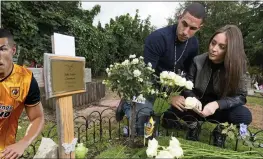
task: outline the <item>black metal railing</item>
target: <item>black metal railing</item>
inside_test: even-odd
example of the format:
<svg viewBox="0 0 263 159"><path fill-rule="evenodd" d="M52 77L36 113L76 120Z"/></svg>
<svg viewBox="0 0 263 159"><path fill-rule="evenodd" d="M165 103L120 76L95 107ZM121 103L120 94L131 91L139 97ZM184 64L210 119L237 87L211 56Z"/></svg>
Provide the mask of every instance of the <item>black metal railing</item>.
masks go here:
<svg viewBox="0 0 263 159"><path fill-rule="evenodd" d="M78 143L84 143L88 147L92 147L98 150L97 144L104 142L102 141L124 140L128 137L130 133L128 128L130 125L126 117L122 121L118 122L115 119L115 109L107 108L101 112L97 111L92 112L87 116L78 116L74 118L75 124L75 137L78 138ZM198 121L195 117L191 116L186 116L179 118L175 113L173 119L167 119L163 118L163 114L153 115L154 120L156 121L155 126L154 137L159 136L170 136L171 134L177 137L187 138L186 132L194 128L190 126L195 120L196 124L194 127L198 128L199 132L198 138L196 140L210 144L212 144L213 133L214 129L220 125L220 123L214 120L210 120ZM257 148L263 148L263 130L254 129L252 130L249 126L248 131L248 141L245 141L238 139L240 137L235 133L234 139L230 139L227 135L225 135L226 143L221 147L232 149L236 151L238 150L240 146L246 147L250 150ZM38 145L39 145L41 140L38 140L29 146L22 158L32 158L36 154ZM57 134L55 130L56 126L56 122L54 125L41 136L53 139L57 138ZM138 123L140 120L141 122L139 113L146 109L142 109L137 112L136 117L136 130L143 129L142 124ZM172 126L164 128L162 123L169 120ZM232 142L232 146L228 147L228 142ZM112 115L108 116L109 112L113 113ZM191 120L189 121L183 120L186 118ZM147 117L143 119L147 122ZM263 154L259 153L262 156L263 158Z"/></svg>

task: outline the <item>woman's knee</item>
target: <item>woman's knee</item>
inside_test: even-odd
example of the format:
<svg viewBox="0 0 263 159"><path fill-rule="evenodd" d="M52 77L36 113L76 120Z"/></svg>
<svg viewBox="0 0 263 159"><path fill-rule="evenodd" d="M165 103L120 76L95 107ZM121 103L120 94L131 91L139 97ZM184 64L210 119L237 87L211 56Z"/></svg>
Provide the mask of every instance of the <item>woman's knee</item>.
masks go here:
<svg viewBox="0 0 263 159"><path fill-rule="evenodd" d="M236 124L240 124L242 123L248 125L252 122L252 115L250 110L245 106L236 106L238 107L231 108L229 111L228 118L230 123Z"/></svg>

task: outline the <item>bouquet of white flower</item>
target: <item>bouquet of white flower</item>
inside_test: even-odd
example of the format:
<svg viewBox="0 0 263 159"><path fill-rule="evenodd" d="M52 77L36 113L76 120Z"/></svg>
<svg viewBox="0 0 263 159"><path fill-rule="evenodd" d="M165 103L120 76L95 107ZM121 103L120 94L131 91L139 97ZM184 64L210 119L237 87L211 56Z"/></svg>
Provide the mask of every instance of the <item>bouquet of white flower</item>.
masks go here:
<svg viewBox="0 0 263 159"><path fill-rule="evenodd" d="M153 89L152 78L154 71L151 64L145 64L143 58L143 57L136 58L136 55L131 55L130 54L129 59L127 59L121 63L115 63L114 65L110 65L110 68L107 68L106 71L108 75L107 79L103 81L104 84L109 87L112 91L116 92L123 98L127 101L131 101L131 116L129 122L130 122L131 142L132 145L135 137L135 129L133 125L135 125L136 104L134 103L144 103L151 90Z"/></svg>
<svg viewBox="0 0 263 159"><path fill-rule="evenodd" d="M191 81L187 81L186 78L182 77L179 75L173 72L168 71L164 71L160 73L160 77L157 77L157 82L159 85L159 89L151 90L151 94L155 96L155 98L159 98L158 102L157 103L158 110L162 110L162 106L163 107L165 102L169 102L172 96L179 95L182 90L187 89L192 90L193 88L193 84ZM160 100L161 99L163 100Z"/></svg>
<svg viewBox="0 0 263 159"><path fill-rule="evenodd" d="M148 157L153 158L153 157L158 158L178 158L183 156L183 150L180 145L180 143L177 138L173 137L172 136L170 142L169 140L169 145L168 147L162 146L159 145L157 140L154 138L151 140L149 140L147 150L146 148L146 153Z"/></svg>
<svg viewBox="0 0 263 159"><path fill-rule="evenodd" d="M105 70L107 71L108 77L107 79L103 81L103 83L124 98L129 101L133 101L138 103L142 103L145 101L145 97L149 94L149 89L150 91L153 87L152 82L152 78L151 78L154 72L150 63L147 66L144 62L143 57L136 58L136 55L131 55L130 54L129 59L127 59L121 63L115 63Z"/></svg>

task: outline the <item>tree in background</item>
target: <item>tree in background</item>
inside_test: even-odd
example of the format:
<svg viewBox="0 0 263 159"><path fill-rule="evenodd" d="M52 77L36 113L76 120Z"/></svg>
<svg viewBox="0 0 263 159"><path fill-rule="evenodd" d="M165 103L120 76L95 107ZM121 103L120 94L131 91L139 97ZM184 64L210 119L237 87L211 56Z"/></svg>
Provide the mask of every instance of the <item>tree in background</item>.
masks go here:
<svg viewBox="0 0 263 159"><path fill-rule="evenodd" d="M39 64L43 64L43 53L52 53L51 36L55 32L68 35L75 37L76 55L86 57L86 66L92 69L93 76L99 75L105 72L105 68L111 63L122 61L126 57L130 54L142 55L144 42L145 37L151 33L154 29L150 22L150 17L144 20L141 20L137 9L135 17L130 16L129 14L118 16L103 28L99 22L97 27L92 25L94 18L100 11L100 6L98 5L94 6L91 10L83 10L81 7L81 2L75 1L70 2L50 1L40 2L42 1L23 1L9 2L3 1L1 7L2 27L10 29L13 34L18 45L18 63L22 65L25 60L30 61L34 61Z"/></svg>
<svg viewBox="0 0 263 159"><path fill-rule="evenodd" d="M200 46L200 53L207 52L208 43L210 38L215 31L219 28L227 24L233 24L238 26L241 30L243 34L244 40L245 49L247 56L249 60L250 66L255 66L250 68L250 72L254 73L257 67L261 67L261 71L262 73L263 57L263 18L262 20L263 14L263 6L262 2L231 2L208 1L204 2L200 2L205 6L207 14L207 18L202 29L196 34L198 38ZM186 3L181 3L179 8L175 12L174 16L167 19L168 25L175 24L177 21L178 17L184 9L190 2L184 2Z"/></svg>

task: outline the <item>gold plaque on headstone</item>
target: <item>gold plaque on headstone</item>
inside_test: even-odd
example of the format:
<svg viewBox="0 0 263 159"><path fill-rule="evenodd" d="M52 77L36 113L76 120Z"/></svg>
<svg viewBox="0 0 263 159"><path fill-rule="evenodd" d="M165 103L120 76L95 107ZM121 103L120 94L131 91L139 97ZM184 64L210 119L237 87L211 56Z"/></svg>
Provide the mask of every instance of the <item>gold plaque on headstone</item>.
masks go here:
<svg viewBox="0 0 263 159"><path fill-rule="evenodd" d="M83 61L71 61L67 60L51 59L51 76L52 90L53 94L75 91L80 90L85 90L85 81L84 83L85 74L84 76L85 62Z"/></svg>

